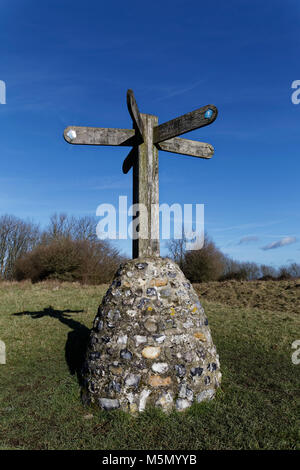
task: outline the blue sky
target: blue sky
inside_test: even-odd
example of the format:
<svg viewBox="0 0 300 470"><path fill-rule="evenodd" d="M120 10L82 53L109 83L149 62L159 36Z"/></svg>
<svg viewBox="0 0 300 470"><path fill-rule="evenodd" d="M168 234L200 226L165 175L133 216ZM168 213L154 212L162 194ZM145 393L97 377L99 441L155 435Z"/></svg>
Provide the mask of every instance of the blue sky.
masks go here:
<svg viewBox="0 0 300 470"><path fill-rule="evenodd" d="M6 105L0 105L0 214L9 213L45 224L53 212L65 212L75 215L94 215L98 205L104 202L117 205L118 195L131 195L132 176L122 174L122 163L128 152L127 148L71 146L62 139L63 129L69 125L130 128L131 122L126 105L126 89L133 88L141 112L158 115L160 123L210 103L218 106L219 116L212 125L189 133L184 137L212 143L216 154L208 161L160 152L160 203L205 203L205 228L221 250L234 258L278 265L300 260L300 219L299 196L300 152L300 106L291 102L291 83L300 78L299 54L300 48L299 24L300 20L300 5L298 0L265 0L157 1L147 2L52 0L1 0L0 41L1 46L0 79L5 81L7 89ZM121 249L130 254L130 242L116 242Z"/></svg>

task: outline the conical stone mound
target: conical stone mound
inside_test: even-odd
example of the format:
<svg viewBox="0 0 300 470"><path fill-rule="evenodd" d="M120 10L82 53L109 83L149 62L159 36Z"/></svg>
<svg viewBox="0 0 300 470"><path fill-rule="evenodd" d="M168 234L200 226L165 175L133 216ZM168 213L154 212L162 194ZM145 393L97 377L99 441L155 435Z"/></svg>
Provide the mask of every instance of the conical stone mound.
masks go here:
<svg viewBox="0 0 300 470"><path fill-rule="evenodd" d="M84 403L94 403L107 410L120 408L129 412L143 411L148 403L167 411L175 407L178 411L187 408L195 401L199 402L213 398L221 379L219 359L213 342L205 313L193 288L178 266L170 259L147 257L129 261L120 267L100 306L92 329L83 372L83 382L82 397Z"/></svg>

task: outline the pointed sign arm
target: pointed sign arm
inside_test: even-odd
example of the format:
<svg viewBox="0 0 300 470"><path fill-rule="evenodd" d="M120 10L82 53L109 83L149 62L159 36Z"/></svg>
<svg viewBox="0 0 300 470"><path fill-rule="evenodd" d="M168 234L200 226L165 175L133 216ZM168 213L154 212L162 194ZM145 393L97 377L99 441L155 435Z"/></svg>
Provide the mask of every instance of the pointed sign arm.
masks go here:
<svg viewBox="0 0 300 470"><path fill-rule="evenodd" d="M190 139L177 138L173 138L155 145L160 150L168 152L190 156L200 158L209 159L213 156L214 152L213 146L207 143L189 140ZM137 148L133 146L133 148L125 159L122 167L123 173L127 174L133 165L137 154Z"/></svg>
<svg viewBox="0 0 300 470"><path fill-rule="evenodd" d="M123 163L122 168L124 175L125 173L126 175L133 165L136 158L137 160L138 156L138 152L137 147L133 147L125 159Z"/></svg>
<svg viewBox="0 0 300 470"><path fill-rule="evenodd" d="M133 121L134 127L138 130L141 137L143 138L144 128L143 129L143 124L137 104L133 92L130 88L127 92L127 102L128 110Z"/></svg>
<svg viewBox="0 0 300 470"><path fill-rule="evenodd" d="M85 127L73 126L68 126L64 131L64 138L67 142L71 144L86 145L101 145L124 146L132 146L136 144L136 133L134 129L102 128Z"/></svg>
<svg viewBox="0 0 300 470"><path fill-rule="evenodd" d="M208 125L212 123L216 119L218 112L217 108L213 105L207 105L196 110L169 121L166 122L155 127L153 131L154 132L154 136L153 140L155 144L162 142L177 136L188 132Z"/></svg>
<svg viewBox="0 0 300 470"><path fill-rule="evenodd" d="M161 150L173 153L186 155L195 157L208 159L212 157L214 153L214 149L213 146L207 143L189 140L190 139L176 138L177 137L156 144L156 147Z"/></svg>

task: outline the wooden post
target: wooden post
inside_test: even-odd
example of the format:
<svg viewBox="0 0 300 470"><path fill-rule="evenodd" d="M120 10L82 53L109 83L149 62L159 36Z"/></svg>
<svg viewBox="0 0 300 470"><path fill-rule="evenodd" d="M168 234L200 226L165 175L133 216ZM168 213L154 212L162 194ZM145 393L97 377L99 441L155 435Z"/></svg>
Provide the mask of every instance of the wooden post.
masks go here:
<svg viewBox="0 0 300 470"><path fill-rule="evenodd" d="M143 125L143 130L144 142L137 147L136 154L133 165L133 204L142 204L147 210L145 214L142 208L134 219L139 218L139 227L137 239L133 239L132 252L133 258L137 258L145 256L159 256L159 196L158 173L158 150L153 144L153 128L158 124L158 117L147 114L141 114Z"/></svg>

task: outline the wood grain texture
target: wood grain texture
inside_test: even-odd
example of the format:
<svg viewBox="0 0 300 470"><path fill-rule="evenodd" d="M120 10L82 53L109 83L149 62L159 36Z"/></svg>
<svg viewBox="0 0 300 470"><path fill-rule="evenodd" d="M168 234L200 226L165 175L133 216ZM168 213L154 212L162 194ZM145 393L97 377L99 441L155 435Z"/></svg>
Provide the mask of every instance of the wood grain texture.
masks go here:
<svg viewBox="0 0 300 470"><path fill-rule="evenodd" d="M177 136L188 132L208 125L212 123L216 118L218 113L217 108L213 105L207 105L196 110L164 123L154 128L153 137L153 143L159 143ZM213 111L211 118L205 118L205 112L210 109Z"/></svg>
<svg viewBox="0 0 300 470"><path fill-rule="evenodd" d="M159 199L158 164L158 150L153 144L153 128L157 123L157 117L146 114L141 114L144 128L144 143L138 146L138 158L134 159L133 170L133 204L138 204L146 207L146 214L139 205L139 215L133 218L135 223L138 221L139 229L137 238L133 240L133 258L150 255L159 256Z"/></svg>
<svg viewBox="0 0 300 470"><path fill-rule="evenodd" d="M101 145L124 146L131 146L136 145L136 132L134 129L102 128L85 127L75 126L70 126L65 129L64 134L64 138L67 142L71 144L86 145ZM74 130L76 133L76 137L72 140L67 134L70 130Z"/></svg>
<svg viewBox="0 0 300 470"><path fill-rule="evenodd" d="M142 138L143 138L144 130L143 122L136 102L133 91L130 88L127 92L127 104L128 110L133 121L133 126L139 133Z"/></svg>
<svg viewBox="0 0 300 470"><path fill-rule="evenodd" d="M177 138L176 137L156 144L156 147L161 150L178 154L186 155L194 157L208 159L212 157L214 153L214 149L213 146L207 143L200 142L187 139Z"/></svg>

